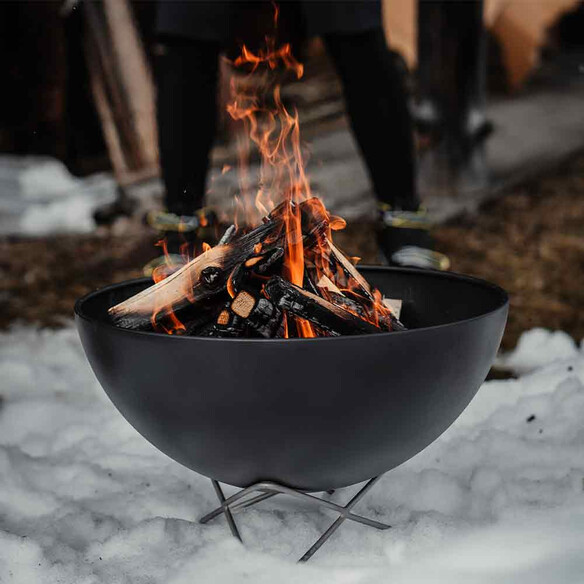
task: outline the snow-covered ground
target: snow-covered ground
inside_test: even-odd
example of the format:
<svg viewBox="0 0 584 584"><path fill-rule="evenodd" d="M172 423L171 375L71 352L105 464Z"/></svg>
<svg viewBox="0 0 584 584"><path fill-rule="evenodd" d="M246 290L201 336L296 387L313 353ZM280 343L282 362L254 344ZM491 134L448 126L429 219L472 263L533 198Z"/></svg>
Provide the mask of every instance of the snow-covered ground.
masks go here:
<svg viewBox="0 0 584 584"><path fill-rule="evenodd" d="M18 327L0 337L0 533L0 582L17 584L182 583L382 583L563 583L584 583L584 353L564 334L535 330L525 334L517 350L502 361L522 374L518 380L486 382L464 414L438 441L410 461L386 475L355 510L393 525L384 533L347 522L306 566L293 563L333 520L326 511L277 497L237 516L246 545L233 541L223 518L202 527L196 519L217 503L209 481L169 460L137 434L108 401L90 371L73 327L54 332ZM354 488L335 493L332 500L347 501Z"/></svg>
<svg viewBox="0 0 584 584"><path fill-rule="evenodd" d="M117 184L111 172L102 172L81 178L73 176L62 162L50 157L33 156L25 157L9 155L0 155L0 235L12 235L41 236L66 233L88 233L94 231L96 227L93 217L94 211L99 207L116 199L117 193ZM149 179L128 187L127 191L145 210L157 205L162 193L162 182L158 179Z"/></svg>
<svg viewBox="0 0 584 584"><path fill-rule="evenodd" d="M89 232L96 228L91 214L98 205L115 200L116 184L110 173L101 173L82 179L72 176L61 162L47 157L22 157L3 155L0 159L0 234L46 235L52 233L74 232L78 233Z"/></svg>
<svg viewBox="0 0 584 584"><path fill-rule="evenodd" d="M100 173L83 178L74 177L60 161L49 157L0 155L0 235L11 234L38 236L60 233L86 233L94 230L93 212L98 207L115 199L117 185L111 173ZM364 169L351 138L345 131L340 134L325 135L316 140L313 149L313 159L309 167L314 190L334 212L348 219L374 215L375 204ZM220 167L211 168L208 184L207 205L229 214L233 213L233 195L239 192L239 176L235 167L223 175ZM163 191L162 183L158 178L128 187L128 193L136 199L143 208L157 207ZM251 164L250 177L258 176L258 164Z"/></svg>

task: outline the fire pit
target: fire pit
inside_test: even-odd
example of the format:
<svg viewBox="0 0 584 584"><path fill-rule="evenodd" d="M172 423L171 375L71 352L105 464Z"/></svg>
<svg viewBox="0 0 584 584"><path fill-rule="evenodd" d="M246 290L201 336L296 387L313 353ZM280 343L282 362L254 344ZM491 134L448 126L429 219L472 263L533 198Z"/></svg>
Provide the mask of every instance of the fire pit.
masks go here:
<svg viewBox="0 0 584 584"><path fill-rule="evenodd" d="M251 491L263 491L252 503L282 491L322 501L302 493L336 489L376 477L414 456L444 432L467 406L486 376L499 345L508 311L508 297L502 289L480 280L456 274L369 266L359 271L388 297L403 299L402 319L409 330L365 335L299 339L198 338L129 330L112 325L107 309L145 289L152 281L145 279L121 283L93 292L76 303L76 320L83 346L96 376L117 408L143 436L176 461L210 478L247 489L225 503L218 482L214 483L223 505L209 519L225 511L236 535L229 507L243 507L241 499ZM346 509L325 501L326 506L338 510L342 519L362 520Z"/></svg>
<svg viewBox="0 0 584 584"><path fill-rule="evenodd" d="M294 57L289 44L276 44L278 10L274 4L274 33L266 35L266 46L253 53L246 45L232 64L246 73L231 79L231 99L226 111L245 128L240 148L240 187L231 224L214 247L203 240L201 250L187 250L182 267L171 261L153 271L153 279L121 283L87 295L75 305L78 328L85 351L97 377L117 408L142 435L174 460L212 479L221 506L201 519L203 524L224 513L234 536L240 538L232 513L282 493L338 511L339 517L301 559L306 561L346 519L383 530L386 524L354 514L351 510L383 473L406 461L436 439L462 412L484 380L501 340L508 308L506 292L488 283L458 275L383 268L354 268L358 258L348 258L333 243L333 232L343 228L346 221L329 213L320 199L313 195L305 168L306 154L301 143L298 112L287 108L281 98L281 77L290 74L300 80L304 68ZM369 481L344 507L310 494L364 482ZM253 143L261 161L255 187L251 187L246 164ZM227 500L219 481L244 488ZM401 319L391 300L402 301ZM176 217L179 232L186 224Z"/></svg>

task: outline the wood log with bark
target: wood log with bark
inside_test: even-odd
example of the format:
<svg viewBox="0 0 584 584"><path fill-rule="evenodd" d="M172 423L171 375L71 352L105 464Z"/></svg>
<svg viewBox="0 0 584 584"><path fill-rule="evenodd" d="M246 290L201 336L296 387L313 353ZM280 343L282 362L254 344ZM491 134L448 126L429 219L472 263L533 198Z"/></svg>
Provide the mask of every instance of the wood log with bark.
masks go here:
<svg viewBox="0 0 584 584"><path fill-rule="evenodd" d="M335 336L346 334L360 334L380 332L379 328L356 315L316 295L290 283L278 276L273 276L264 288L269 299L286 312L315 324L318 328L328 332Z"/></svg>
<svg viewBox="0 0 584 584"><path fill-rule="evenodd" d="M109 314L115 323L125 328L139 329L148 327L153 314L175 312L191 303L201 301L222 291L228 284L233 271L252 257L258 245L263 250L265 245L270 250L282 247L283 239L291 237L285 233L284 207L293 203L284 202L273 210L262 225L245 234L228 235L228 242L215 246L202 254L160 282L127 300L111 308ZM310 245L324 234L328 228L327 216L323 216L318 221L305 219L305 229L297 236ZM300 214L307 215L310 208L310 199L298 205ZM270 256L273 262L279 258ZM301 242L288 241L293 244Z"/></svg>
<svg viewBox="0 0 584 584"><path fill-rule="evenodd" d="M232 226L225 232L219 243L164 279L109 310L112 320L117 326L134 329L150 329L177 334L220 337L245 337L276 338L292 336L333 336L393 331L405 328L351 262L332 242L331 230L345 225L341 219L330 216L319 199L309 199L297 205L287 201L276 207L257 228L246 231ZM302 287L290 281L298 282L298 266L303 270Z"/></svg>
<svg viewBox="0 0 584 584"><path fill-rule="evenodd" d="M193 303L202 301L225 290L230 274L253 253L254 247L277 228L276 222L268 222L249 233L237 239L236 243L218 245L205 252L163 280L125 301L111 308L109 313L113 321L120 327L138 329L148 327L153 314L175 312Z"/></svg>

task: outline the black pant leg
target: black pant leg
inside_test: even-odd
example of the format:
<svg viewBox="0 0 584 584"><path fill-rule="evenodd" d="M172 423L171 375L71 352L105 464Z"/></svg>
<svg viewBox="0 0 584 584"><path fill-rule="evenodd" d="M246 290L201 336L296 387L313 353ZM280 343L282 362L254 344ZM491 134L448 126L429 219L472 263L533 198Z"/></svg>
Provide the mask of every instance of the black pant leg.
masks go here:
<svg viewBox="0 0 584 584"><path fill-rule="evenodd" d="M342 81L347 109L356 139L364 157L378 200L404 210L416 210L419 205L415 184L415 156L412 118L409 110L401 73L387 46L383 30L379 28L355 34L331 34L324 37L327 49L334 62Z"/></svg>
<svg viewBox="0 0 584 584"><path fill-rule="evenodd" d="M166 190L165 201L168 211L181 215L188 215L204 204L204 200L210 153L216 129L217 110L216 91L218 72L218 60L220 48L219 43L165 37L161 44L161 49L156 61L157 101L157 114L161 168Z"/></svg>

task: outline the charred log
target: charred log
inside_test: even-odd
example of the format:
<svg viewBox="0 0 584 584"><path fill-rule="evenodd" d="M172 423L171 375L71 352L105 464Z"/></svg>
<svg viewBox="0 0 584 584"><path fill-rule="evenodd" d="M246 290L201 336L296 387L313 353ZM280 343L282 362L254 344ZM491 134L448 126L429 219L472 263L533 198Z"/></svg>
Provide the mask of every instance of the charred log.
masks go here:
<svg viewBox="0 0 584 584"><path fill-rule="evenodd" d="M366 297L373 301L373 297L370 285L349 260L333 243L331 240L328 240L328 245L330 249L331 255L335 262L340 266L347 276L356 282L365 297Z"/></svg>
<svg viewBox="0 0 584 584"><path fill-rule="evenodd" d="M291 205L295 203L286 202L275 208L263 224L248 233L234 236L230 243L216 246L199 256L165 279L125 301L109 309L109 313L114 323L125 328L138 329L147 327L152 314L159 313L163 314L178 310L187 305L210 297L224 290L230 276L239 265L246 262L253 255L257 245L281 248L285 236L282 205ZM307 223L307 232L299 234L305 244L317 239L328 230L328 216ZM279 252L274 252L275 256L268 256L273 263L277 262ZM308 201L299 205L301 214L305 208Z"/></svg>
<svg viewBox="0 0 584 584"><path fill-rule="evenodd" d="M230 294L234 297L243 287L248 286L256 279L256 286L259 290L260 285L266 278L267 274L276 270L281 264L284 257L284 249L280 247L274 247L262 254L253 256L237 266L233 271L229 277L227 285Z"/></svg>
<svg viewBox="0 0 584 584"><path fill-rule="evenodd" d="M248 326L252 329L260 336L266 338L283 337L283 329L282 325L283 317L283 312L274 304L264 297L254 297L250 292L243 290L234 299L231 305L231 310L241 318L245 319Z"/></svg>
<svg viewBox="0 0 584 584"><path fill-rule="evenodd" d="M204 336L210 337L227 338L238 338L247 336L247 325L244 319L231 311L228 304L219 314L214 324L204 332Z"/></svg>
<svg viewBox="0 0 584 584"><path fill-rule="evenodd" d="M202 336L226 338L231 337L258 337L269 338L282 337L284 332L282 324L283 318L283 312L271 302L258 294L257 296L247 290L243 290L229 303L220 310L211 326L200 332Z"/></svg>
<svg viewBox="0 0 584 584"><path fill-rule="evenodd" d="M335 305L328 301L286 281L280 277L274 275L265 286L265 292L269 299L288 313L304 319L314 324L321 329L336 335L349 335L380 332L378 328L374 325L340 307Z"/></svg>
<svg viewBox="0 0 584 584"><path fill-rule="evenodd" d="M218 245L225 245L231 242L231 240L235 237L237 230L236 226L235 225L231 225L231 226L227 228L220 240L219 239Z"/></svg>
<svg viewBox="0 0 584 584"><path fill-rule="evenodd" d="M376 323L381 331L388 332L393 331L406 330L406 328L396 316L387 308L376 307L372 304L368 302L361 302L349 296L331 292L331 299L334 304L339 306L351 313L359 316L359 317L372 323Z"/></svg>
<svg viewBox="0 0 584 584"><path fill-rule="evenodd" d="M178 318L185 326L185 335L194 336L202 336L216 321L225 303L224 299L217 301L201 303L190 305L178 313Z"/></svg>
<svg viewBox="0 0 584 584"><path fill-rule="evenodd" d="M370 333L404 329L389 308L382 304L378 293L374 295L369 285L349 260L335 247L330 238L332 226L341 227L342 220L330 216L320 201L314 198L299 204L287 200L275 208L259 227L248 231L231 226L223 235L221 242L160 282L110 309L111 320L123 327L137 329L150 327L170 333L222 337L256 337L333 336ZM303 287L296 286L279 276L288 269L286 248L295 245L303 246L304 270Z"/></svg>
<svg viewBox="0 0 584 584"><path fill-rule="evenodd" d="M229 244L219 245L202 254L165 279L123 302L109 309L109 314L115 323L125 328L139 329L147 326L152 314L179 310L187 305L213 296L224 290L229 276L238 265L246 261L253 252L255 245L261 242L281 227L280 222L270 221L249 232Z"/></svg>

